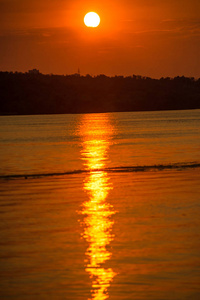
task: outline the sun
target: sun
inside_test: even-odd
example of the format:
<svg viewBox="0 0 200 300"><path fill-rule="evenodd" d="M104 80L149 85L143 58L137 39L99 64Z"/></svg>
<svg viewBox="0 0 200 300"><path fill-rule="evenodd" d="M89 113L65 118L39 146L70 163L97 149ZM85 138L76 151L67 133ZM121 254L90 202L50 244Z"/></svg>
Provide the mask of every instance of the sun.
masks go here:
<svg viewBox="0 0 200 300"><path fill-rule="evenodd" d="M84 22L87 27L97 27L100 23L100 18L98 14L94 12L89 12L85 15L84 20Z"/></svg>

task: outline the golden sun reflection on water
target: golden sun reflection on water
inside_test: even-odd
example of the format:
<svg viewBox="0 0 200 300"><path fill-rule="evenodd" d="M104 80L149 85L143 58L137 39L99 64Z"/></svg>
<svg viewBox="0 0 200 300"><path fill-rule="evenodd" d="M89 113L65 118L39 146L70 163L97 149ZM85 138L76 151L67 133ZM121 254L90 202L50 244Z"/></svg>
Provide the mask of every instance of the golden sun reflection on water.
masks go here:
<svg viewBox="0 0 200 300"><path fill-rule="evenodd" d="M85 162L85 168L90 171L84 182L84 190L89 194L89 199L81 206L83 207L81 212L84 216L83 224L84 228L83 237L85 238L89 245L86 251L86 272L89 273L92 280L91 299L102 300L109 298L108 289L116 273L110 268L105 267L105 263L109 260L112 254L108 249L108 246L114 237L112 234L112 227L114 223L111 217L115 212L112 206L108 203L106 199L110 189L112 188L108 175L104 170L106 166L107 152L112 134L112 126L107 115L84 115L80 132L83 138L83 143L82 158Z"/></svg>

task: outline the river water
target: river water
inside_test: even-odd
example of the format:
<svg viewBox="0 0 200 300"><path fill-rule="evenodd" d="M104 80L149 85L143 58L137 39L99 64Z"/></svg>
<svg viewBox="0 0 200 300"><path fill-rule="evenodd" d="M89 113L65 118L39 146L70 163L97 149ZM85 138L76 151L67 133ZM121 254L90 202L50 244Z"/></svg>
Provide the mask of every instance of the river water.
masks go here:
<svg viewBox="0 0 200 300"><path fill-rule="evenodd" d="M1 268L0 293L1 299L93 299L97 300L112 299L150 299L154 300L175 299L200 299L200 233L200 110L180 111L63 115L19 116L0 116L0 229L0 264Z"/></svg>

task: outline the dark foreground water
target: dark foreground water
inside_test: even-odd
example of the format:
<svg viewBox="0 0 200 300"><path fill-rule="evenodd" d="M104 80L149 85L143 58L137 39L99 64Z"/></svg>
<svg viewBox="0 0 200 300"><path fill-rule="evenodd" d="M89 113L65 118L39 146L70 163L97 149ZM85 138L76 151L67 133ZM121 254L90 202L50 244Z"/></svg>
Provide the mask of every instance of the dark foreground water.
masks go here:
<svg viewBox="0 0 200 300"><path fill-rule="evenodd" d="M200 162L200 110L188 111L71 115L0 117L0 158L1 164L0 177L0 299L93 299L97 300L110 299L128 300L135 299L167 300L200 299L200 293Z"/></svg>

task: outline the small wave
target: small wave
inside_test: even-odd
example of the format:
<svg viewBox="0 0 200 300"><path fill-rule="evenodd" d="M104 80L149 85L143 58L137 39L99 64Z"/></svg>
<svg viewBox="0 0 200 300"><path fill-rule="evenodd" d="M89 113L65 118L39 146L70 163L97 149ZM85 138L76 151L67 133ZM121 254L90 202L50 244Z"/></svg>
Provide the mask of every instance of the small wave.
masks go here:
<svg viewBox="0 0 200 300"><path fill-rule="evenodd" d="M4 175L0 175L0 179L11 179L24 178L22 179L35 178L46 177L59 176L81 174L95 172L105 172L109 173L124 172L130 173L128 172L138 172L153 171L174 170L183 170L193 168L193 169L198 168L200 167L200 163L194 162L190 162L192 163L185 163L163 164L154 165L138 166L125 166L113 167L98 169L88 169L76 170L64 172L39 173L37 174L16 174Z"/></svg>
<svg viewBox="0 0 200 300"><path fill-rule="evenodd" d="M155 165L137 166L129 166L121 167L109 168L109 171L120 172L138 172L151 171L158 170L156 171L169 170L181 170L191 168L198 168L200 167L200 163L193 162L195 163L183 163L165 164L167 165L161 164Z"/></svg>

